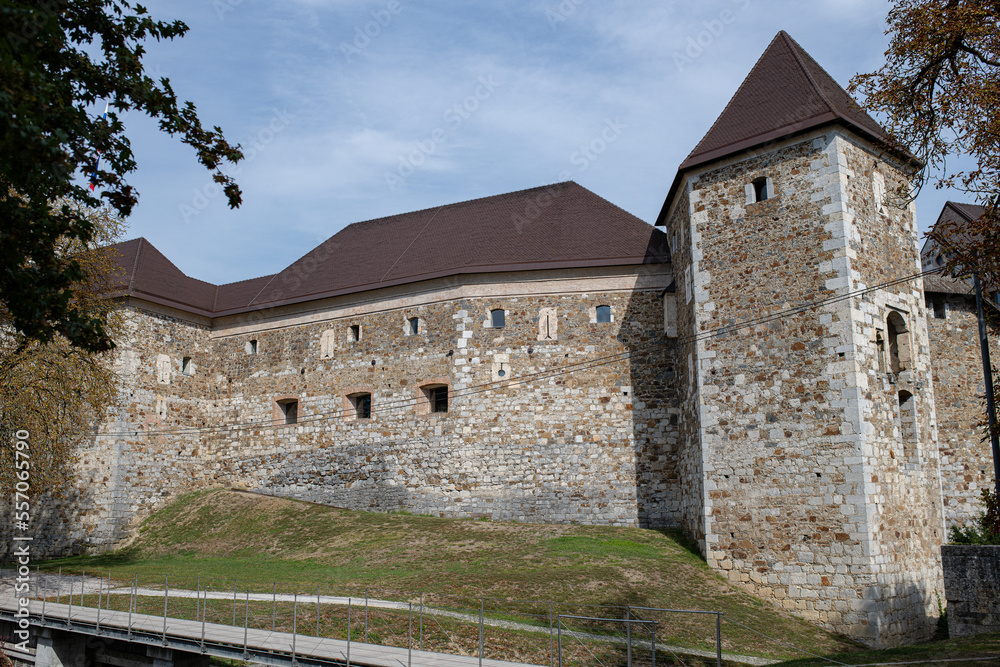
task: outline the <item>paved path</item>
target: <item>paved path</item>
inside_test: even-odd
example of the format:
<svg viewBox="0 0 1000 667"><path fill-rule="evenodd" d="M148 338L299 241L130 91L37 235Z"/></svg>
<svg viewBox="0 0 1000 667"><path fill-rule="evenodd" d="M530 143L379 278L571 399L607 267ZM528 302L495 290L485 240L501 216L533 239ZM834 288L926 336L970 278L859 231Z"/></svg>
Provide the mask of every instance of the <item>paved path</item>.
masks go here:
<svg viewBox="0 0 1000 667"><path fill-rule="evenodd" d="M164 627L164 617L141 614L76 607L45 601L44 616L47 621L58 619L80 627L79 631L93 634L99 619L100 627L106 631L111 628L158 637L165 635L167 639L182 639L188 642L204 643L209 654L213 644L251 651L265 652L334 661L347 661L349 651L351 664L379 667L477 667L480 663L477 657L461 656L354 642L235 627L231 626L168 618ZM481 664L485 667L536 667L523 664L484 658ZM0 609L11 615L16 609L16 601L10 594L0 595ZM28 608L32 615L40 618L43 612L43 602L31 600Z"/></svg>
<svg viewBox="0 0 1000 667"><path fill-rule="evenodd" d="M42 574L37 581L41 592L50 596L68 596L71 592L75 596L84 592L89 595L97 595L100 589L107 595L107 579L77 575L50 575ZM365 598L350 598L341 596L276 594L237 592L236 601L245 603L248 597L250 602L273 602L292 603L297 600L300 605L337 605L346 607L350 603L361 607ZM188 599L233 600L233 591L196 591L170 588L168 598ZM525 632L550 633L549 627L498 619L485 618L482 623L486 626ZM424 605L422 614L453 619L471 623L479 623L478 615L436 608ZM669 653L715 659L716 652L657 643L657 648ZM626 639L563 629L563 634L580 640L625 644ZM163 589L119 587L109 590L115 596L134 594L145 597L164 597ZM725 652L722 656L724 660L761 667L772 664L774 660ZM369 607L406 611L410 609L410 603L370 598L366 601ZM9 570L2 570L0 576L4 579L14 573Z"/></svg>

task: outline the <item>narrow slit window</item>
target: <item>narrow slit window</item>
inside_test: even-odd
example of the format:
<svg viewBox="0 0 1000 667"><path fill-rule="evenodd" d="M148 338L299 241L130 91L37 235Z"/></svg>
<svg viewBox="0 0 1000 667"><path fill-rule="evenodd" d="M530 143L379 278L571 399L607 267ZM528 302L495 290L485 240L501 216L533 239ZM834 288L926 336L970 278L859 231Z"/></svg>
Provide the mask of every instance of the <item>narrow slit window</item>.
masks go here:
<svg viewBox="0 0 1000 667"><path fill-rule="evenodd" d="M246 353L252 356L257 354L258 350L258 341L254 339L249 341L246 345Z"/></svg>
<svg viewBox="0 0 1000 667"><path fill-rule="evenodd" d="M415 317L411 317L413 318L409 318L409 332L414 335L419 333L420 324L419 322L419 318Z"/></svg>
<svg viewBox="0 0 1000 667"><path fill-rule="evenodd" d="M361 325L351 325L350 328L351 336L351 340L355 342L360 341L362 333L361 330Z"/></svg>
<svg viewBox="0 0 1000 667"><path fill-rule="evenodd" d="M909 391L900 391L898 395L899 413L899 439L905 461L916 464L917 425L916 404L915 398Z"/></svg>
<svg viewBox="0 0 1000 667"><path fill-rule="evenodd" d="M886 321L886 328L888 343L888 371L893 374L897 374L908 369L910 365L910 353L908 331L904 318L898 313L894 311L889 314Z"/></svg>
<svg viewBox="0 0 1000 667"><path fill-rule="evenodd" d="M491 324L492 328L497 328L497 329L505 327L505 311L502 309L495 309L491 311Z"/></svg>
<svg viewBox="0 0 1000 667"><path fill-rule="evenodd" d="M754 197L756 202L766 201L769 197L769 194L767 186L767 177L761 177L752 181L752 185L754 192Z"/></svg>
<svg viewBox="0 0 1000 667"><path fill-rule="evenodd" d="M182 362L182 373L189 376L193 374L193 365L191 357L183 357Z"/></svg>
<svg viewBox="0 0 1000 667"><path fill-rule="evenodd" d="M596 319L597 323L611 323L611 310L610 306L603 305L596 308Z"/></svg>

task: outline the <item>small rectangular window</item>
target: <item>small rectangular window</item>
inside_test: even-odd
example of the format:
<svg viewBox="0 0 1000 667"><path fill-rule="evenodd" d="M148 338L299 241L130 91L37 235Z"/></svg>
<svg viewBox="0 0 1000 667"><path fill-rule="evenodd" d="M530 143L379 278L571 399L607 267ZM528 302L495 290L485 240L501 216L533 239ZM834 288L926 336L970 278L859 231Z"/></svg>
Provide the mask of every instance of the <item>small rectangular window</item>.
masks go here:
<svg viewBox="0 0 1000 667"><path fill-rule="evenodd" d="M193 366L191 357L183 357L182 362L182 373L189 376L193 374Z"/></svg>
<svg viewBox="0 0 1000 667"><path fill-rule="evenodd" d="M610 306L604 305L596 307L596 319L597 323L611 323L611 311Z"/></svg>
<svg viewBox="0 0 1000 667"><path fill-rule="evenodd" d="M419 318L414 317L409 319L409 329L411 334L419 334Z"/></svg>
<svg viewBox="0 0 1000 667"><path fill-rule="evenodd" d="M435 413L444 413L448 412L448 386L437 387L431 388L429 392L430 410Z"/></svg>
<svg viewBox="0 0 1000 667"><path fill-rule="evenodd" d="M934 299L933 303L934 319L947 319L947 306L946 301L942 298Z"/></svg>
<svg viewBox="0 0 1000 667"><path fill-rule="evenodd" d="M285 399L277 402L284 418L284 423L287 425L292 425L297 424L297 415L298 401L295 399Z"/></svg>
<svg viewBox="0 0 1000 667"><path fill-rule="evenodd" d="M505 311L502 309L495 309L491 311L491 328L505 328Z"/></svg>
<svg viewBox="0 0 1000 667"><path fill-rule="evenodd" d="M769 194L767 186L767 179L764 177L755 179L752 183L754 192L755 202L761 202L766 200L769 198Z"/></svg>
<svg viewBox="0 0 1000 667"><path fill-rule="evenodd" d="M245 348L247 355L256 355L258 350L258 340L251 340L247 342Z"/></svg>
<svg viewBox="0 0 1000 667"><path fill-rule="evenodd" d="M351 336L351 340L356 342L361 340L361 325L350 325Z"/></svg>
<svg viewBox="0 0 1000 667"><path fill-rule="evenodd" d="M370 419L371 417L372 397L370 393L362 393L350 396L349 398L355 409L355 415L357 419Z"/></svg>

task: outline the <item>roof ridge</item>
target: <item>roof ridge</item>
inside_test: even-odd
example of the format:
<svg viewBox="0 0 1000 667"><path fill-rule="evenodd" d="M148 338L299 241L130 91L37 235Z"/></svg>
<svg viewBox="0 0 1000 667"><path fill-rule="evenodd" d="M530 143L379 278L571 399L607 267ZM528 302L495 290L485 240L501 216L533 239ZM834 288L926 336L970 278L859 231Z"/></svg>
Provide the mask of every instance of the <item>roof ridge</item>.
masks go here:
<svg viewBox="0 0 1000 667"><path fill-rule="evenodd" d="M828 110L833 113L837 113L837 109L824 92L821 87L807 67L802 57L804 51L800 45L786 32L783 30L779 32L779 36L783 37L789 49L803 73L807 78L816 93L826 105Z"/></svg>
<svg viewBox="0 0 1000 667"><path fill-rule="evenodd" d="M722 111L716 118L708 130L688 154L683 162L687 162L698 150L701 145L713 132L722 121L726 111L748 84L751 77L784 31L779 31L778 35L775 36L761 54L758 59L745 76L740 84L734 93L727 102Z"/></svg>
<svg viewBox="0 0 1000 667"><path fill-rule="evenodd" d="M289 267L285 267L287 268L270 276L270 280L247 302L247 307L253 304L256 299L267 289L277 276L281 275L281 273Z"/></svg>
<svg viewBox="0 0 1000 667"><path fill-rule="evenodd" d="M527 193L533 190L540 190L555 187L573 185L585 189L573 180L568 180L545 185L522 189L504 193L483 196L461 201L431 206L421 209L388 215L350 223L336 233L338 234L351 227L398 217L430 212L445 208L450 208L482 201Z"/></svg>
<svg viewBox="0 0 1000 667"><path fill-rule="evenodd" d="M444 207L445 206L439 206L430 218L413 238L404 250L399 255L390 267L385 272L379 280L380 283L384 281L386 277L399 262L402 258L409 250L417 240L434 220Z"/></svg>
<svg viewBox="0 0 1000 667"><path fill-rule="evenodd" d="M135 278L137 273L140 256L143 249L143 245L145 240L144 237L138 237L138 245L132 269L126 294L132 295L134 287Z"/></svg>

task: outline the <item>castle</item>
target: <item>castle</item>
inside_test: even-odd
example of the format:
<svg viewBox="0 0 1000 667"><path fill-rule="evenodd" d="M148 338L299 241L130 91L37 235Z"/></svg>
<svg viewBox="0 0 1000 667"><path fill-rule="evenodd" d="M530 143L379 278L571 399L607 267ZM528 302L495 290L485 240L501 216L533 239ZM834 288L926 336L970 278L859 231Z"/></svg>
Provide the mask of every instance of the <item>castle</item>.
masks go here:
<svg viewBox="0 0 1000 667"><path fill-rule="evenodd" d="M929 637L942 584L939 551L948 524L968 518L989 475L989 453L976 430L978 351L966 285L939 277L922 280L914 208L897 209L887 199L915 168L911 157L886 148L884 132L797 43L779 32L721 115L677 172L654 228L574 183L563 183L350 225L278 274L218 287L186 276L143 238L117 245L118 293L130 330L118 353L125 403L80 456L74 497L48 515L47 547L53 551L100 550L128 536L137 522L174 494L216 484L344 507L511 520L679 527L696 540L709 565L732 581L796 614L878 646Z"/></svg>

